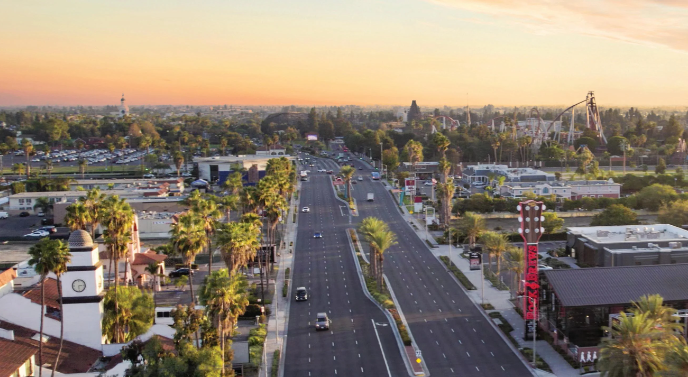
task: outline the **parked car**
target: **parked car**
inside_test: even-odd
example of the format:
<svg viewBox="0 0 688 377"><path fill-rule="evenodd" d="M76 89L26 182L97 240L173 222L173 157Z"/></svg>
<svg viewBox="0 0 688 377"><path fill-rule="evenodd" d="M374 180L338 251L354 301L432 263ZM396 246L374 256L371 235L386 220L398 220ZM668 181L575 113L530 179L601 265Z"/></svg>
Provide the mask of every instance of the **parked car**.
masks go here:
<svg viewBox="0 0 688 377"><path fill-rule="evenodd" d="M18 215L21 217L29 217L30 215L30 213L28 212L22 212Z"/></svg>
<svg viewBox="0 0 688 377"><path fill-rule="evenodd" d="M154 179L155 177L155 175L151 174L145 174L144 173L143 178L150 179Z"/></svg>
<svg viewBox="0 0 688 377"><path fill-rule="evenodd" d="M36 230L28 234L25 234L24 237L45 237L49 236L49 232L48 231L40 230Z"/></svg>
<svg viewBox="0 0 688 377"><path fill-rule="evenodd" d="M6 212L0 212L0 219L5 219L9 218L9 214Z"/></svg>
<svg viewBox="0 0 688 377"><path fill-rule="evenodd" d="M44 226L38 229L39 230L46 231L50 233L54 233L58 231L57 230L55 226L51 225L49 226Z"/></svg>
<svg viewBox="0 0 688 377"><path fill-rule="evenodd" d="M38 217L44 217L45 215L46 214L42 211L39 211L37 214Z"/></svg>
<svg viewBox="0 0 688 377"><path fill-rule="evenodd" d="M54 219L52 218L44 218L42 219L41 220L41 225L53 225L54 223Z"/></svg>
<svg viewBox="0 0 688 377"><path fill-rule="evenodd" d="M188 276L190 272L191 271L187 268L179 268L169 273L169 277L172 278L184 276Z"/></svg>

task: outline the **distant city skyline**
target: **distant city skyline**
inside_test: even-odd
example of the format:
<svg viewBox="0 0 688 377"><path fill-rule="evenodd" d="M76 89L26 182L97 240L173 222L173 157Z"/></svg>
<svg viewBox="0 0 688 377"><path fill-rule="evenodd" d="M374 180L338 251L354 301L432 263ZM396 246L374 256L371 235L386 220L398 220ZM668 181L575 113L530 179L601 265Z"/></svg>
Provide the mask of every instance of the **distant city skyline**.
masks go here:
<svg viewBox="0 0 688 377"><path fill-rule="evenodd" d="M5 52L0 58L0 106L96 106L117 105L123 91L130 106L153 105L207 105L216 104L284 106L358 105L407 106L415 99L424 111L441 106L568 106L583 99L588 91L595 91L600 107L686 107L688 93L688 2L649 0L610 0L571 2L564 0L526 0L518 2L495 0L353 0L337 4L312 0L244 2L209 0L200 3L154 0L142 2L126 1L114 3L71 0L56 2L40 0L33 2L8 2L0 5L3 14L12 14L0 26Z"/></svg>

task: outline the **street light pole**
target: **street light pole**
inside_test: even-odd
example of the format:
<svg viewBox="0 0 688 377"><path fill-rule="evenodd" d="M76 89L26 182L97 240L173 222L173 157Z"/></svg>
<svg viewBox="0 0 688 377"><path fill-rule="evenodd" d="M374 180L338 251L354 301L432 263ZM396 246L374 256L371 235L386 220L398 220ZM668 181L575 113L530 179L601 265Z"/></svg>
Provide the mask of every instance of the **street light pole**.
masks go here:
<svg viewBox="0 0 688 377"><path fill-rule="evenodd" d="M383 149L383 144L381 141L380 146L381 150L380 161L380 170L382 170L383 165L382 165Z"/></svg>

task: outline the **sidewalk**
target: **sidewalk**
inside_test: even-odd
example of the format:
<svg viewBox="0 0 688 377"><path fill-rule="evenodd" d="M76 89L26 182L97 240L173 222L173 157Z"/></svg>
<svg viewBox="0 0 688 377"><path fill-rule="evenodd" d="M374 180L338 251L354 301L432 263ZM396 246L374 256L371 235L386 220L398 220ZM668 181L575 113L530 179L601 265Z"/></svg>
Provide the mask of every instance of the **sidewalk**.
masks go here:
<svg viewBox="0 0 688 377"><path fill-rule="evenodd" d="M452 261L471 282L478 289L466 291L470 299L479 306L483 301L483 294L485 303L489 303L510 323L514 330L511 334L520 347L532 348L534 343L523 339L525 321L516 311L510 300L510 291L501 291L493 287L489 281L481 278L481 272L477 270L470 270L469 261L459 255L463 249L447 245L438 245L433 238L428 239L434 246L430 251L437 256L448 256ZM567 377L580 376L579 371L571 366L560 354L555 351L551 345L544 340L537 340L536 345L536 352L551 368L554 375L558 377ZM421 240L425 240L425 227L402 207L403 217L410 223L415 223L418 228L413 230ZM547 372L536 370L537 374L543 376L552 376ZM568 263L567 258L557 258ZM600 374L586 374L586 376L596 376ZM571 257L571 264L574 264Z"/></svg>
<svg viewBox="0 0 688 377"><path fill-rule="evenodd" d="M262 376L269 375L272 368L273 357L276 350L280 350L280 362L279 367L280 375L282 375L284 367L284 358L283 343L286 337L288 319L289 297L282 297L282 287L285 280L290 278L285 276L286 268L292 270L293 260L293 250L296 243L296 228L298 223L293 223L293 216L291 211L296 211L298 222L298 205L299 201L293 196L289 206L291 210L287 219L285 242L285 249L279 250L278 264L279 266L278 274L275 281L275 291L272 301L272 315L268 318L267 335L264 345L265 359L265 363L261 365L258 376ZM302 189L299 183L297 190ZM289 246L293 242L293 246Z"/></svg>

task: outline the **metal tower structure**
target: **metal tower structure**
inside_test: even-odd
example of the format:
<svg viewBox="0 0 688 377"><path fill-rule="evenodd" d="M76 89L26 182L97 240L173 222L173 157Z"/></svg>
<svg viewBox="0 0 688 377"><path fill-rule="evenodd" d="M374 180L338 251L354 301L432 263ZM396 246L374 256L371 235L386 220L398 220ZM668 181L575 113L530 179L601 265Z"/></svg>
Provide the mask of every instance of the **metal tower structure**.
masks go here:
<svg viewBox="0 0 688 377"><path fill-rule="evenodd" d="M587 128L594 130L598 135L600 141L600 145L606 145L607 141L603 131L601 120L593 91L589 91L586 97L586 108Z"/></svg>

